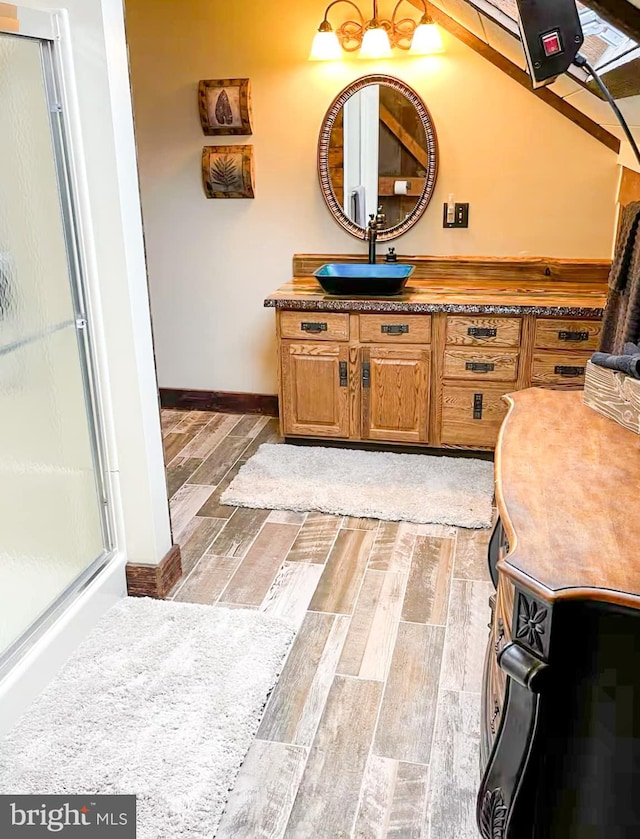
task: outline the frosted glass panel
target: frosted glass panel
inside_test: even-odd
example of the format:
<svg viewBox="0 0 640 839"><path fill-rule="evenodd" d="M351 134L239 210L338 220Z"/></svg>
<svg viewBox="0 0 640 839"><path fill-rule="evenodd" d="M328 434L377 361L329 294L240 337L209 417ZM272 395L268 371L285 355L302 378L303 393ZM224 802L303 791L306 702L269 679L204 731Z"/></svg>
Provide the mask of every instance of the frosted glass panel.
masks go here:
<svg viewBox="0 0 640 839"><path fill-rule="evenodd" d="M73 313L59 195L39 42L3 34L0 38L0 347L71 318Z"/></svg>
<svg viewBox="0 0 640 839"><path fill-rule="evenodd" d="M103 541L81 377L75 328L69 327L0 357L0 412L2 432L0 436L0 651L14 640L103 550Z"/></svg>
<svg viewBox="0 0 640 839"><path fill-rule="evenodd" d="M0 654L23 634L104 550L101 501L97 488L92 429L83 373L86 357L80 343L65 243L64 227L43 69L42 45L36 40L0 34Z"/></svg>

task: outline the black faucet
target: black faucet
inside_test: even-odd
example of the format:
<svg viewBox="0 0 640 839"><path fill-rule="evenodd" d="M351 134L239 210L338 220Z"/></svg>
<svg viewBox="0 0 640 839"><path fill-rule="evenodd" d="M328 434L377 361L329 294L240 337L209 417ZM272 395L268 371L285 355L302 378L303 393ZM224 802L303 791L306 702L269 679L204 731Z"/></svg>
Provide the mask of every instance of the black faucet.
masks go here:
<svg viewBox="0 0 640 839"><path fill-rule="evenodd" d="M366 233L366 238L369 242L368 251L368 260L369 264L375 264L376 260L376 244L378 233L386 219L381 206L378 209L377 215L371 214L369 216L369 222Z"/></svg>

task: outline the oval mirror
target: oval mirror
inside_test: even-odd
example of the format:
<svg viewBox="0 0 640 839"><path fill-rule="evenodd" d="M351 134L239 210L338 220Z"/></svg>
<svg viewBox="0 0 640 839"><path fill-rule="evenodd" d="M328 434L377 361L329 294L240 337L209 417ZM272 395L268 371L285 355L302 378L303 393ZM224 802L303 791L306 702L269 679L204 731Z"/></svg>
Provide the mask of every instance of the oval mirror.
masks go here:
<svg viewBox="0 0 640 839"><path fill-rule="evenodd" d="M318 167L321 189L325 200L336 221L352 235L364 240L369 219L381 206L385 219L378 235L378 241L389 240L401 235L411 228L424 212L433 194L438 168L437 138L430 114L422 99L407 85L394 77L383 75L369 75L356 80L339 94L328 109L321 129L318 147Z"/></svg>

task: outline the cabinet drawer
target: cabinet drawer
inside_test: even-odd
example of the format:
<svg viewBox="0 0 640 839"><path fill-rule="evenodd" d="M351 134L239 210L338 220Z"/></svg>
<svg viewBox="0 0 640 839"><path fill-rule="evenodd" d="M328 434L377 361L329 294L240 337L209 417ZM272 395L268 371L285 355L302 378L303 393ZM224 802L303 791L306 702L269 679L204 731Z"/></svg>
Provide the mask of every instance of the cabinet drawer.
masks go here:
<svg viewBox="0 0 640 839"><path fill-rule="evenodd" d="M517 377L518 353L506 351L502 352L482 350L464 350L446 349L444 356L444 378L476 380L515 381Z"/></svg>
<svg viewBox="0 0 640 839"><path fill-rule="evenodd" d="M445 385L443 389L442 422L442 443L450 445L487 448L492 448L496 444L500 427L508 409L507 405L502 399L503 394L509 390L499 386L488 386L483 383L478 383L474 386L464 385Z"/></svg>
<svg viewBox="0 0 640 839"><path fill-rule="evenodd" d="M519 318L493 318L448 316L447 320L446 341L448 345L490 346L513 347L518 347L520 342L521 322Z"/></svg>
<svg viewBox="0 0 640 839"><path fill-rule="evenodd" d="M431 315L398 315L360 315L359 321L360 325L360 342L365 343L377 343L391 342L395 344L408 343L431 343Z"/></svg>
<svg viewBox="0 0 640 839"><path fill-rule="evenodd" d="M536 319L535 347L539 349L560 349L570 351L574 349L597 349L602 326L601 322L593 321L543 319Z"/></svg>
<svg viewBox="0 0 640 839"><path fill-rule="evenodd" d="M586 364L592 353L560 353L548 352L535 352L533 357L532 374L532 385L574 385L583 386Z"/></svg>
<svg viewBox="0 0 640 839"><path fill-rule="evenodd" d="M315 341L330 340L349 340L349 315L345 313L305 312L281 311L280 316L280 327L281 337L285 339L310 339Z"/></svg>

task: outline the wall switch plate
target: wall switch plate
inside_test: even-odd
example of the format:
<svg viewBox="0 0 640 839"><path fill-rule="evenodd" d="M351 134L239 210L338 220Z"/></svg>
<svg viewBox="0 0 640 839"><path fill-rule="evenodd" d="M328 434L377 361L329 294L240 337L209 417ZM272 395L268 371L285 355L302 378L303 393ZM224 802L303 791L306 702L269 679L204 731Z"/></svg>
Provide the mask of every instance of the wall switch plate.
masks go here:
<svg viewBox="0 0 640 839"><path fill-rule="evenodd" d="M453 222L449 222L447 219L448 211L448 204L444 203L443 224L443 228L468 228L469 224L469 203L455 203L454 216Z"/></svg>

